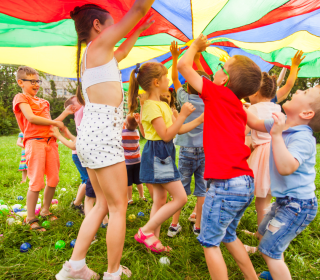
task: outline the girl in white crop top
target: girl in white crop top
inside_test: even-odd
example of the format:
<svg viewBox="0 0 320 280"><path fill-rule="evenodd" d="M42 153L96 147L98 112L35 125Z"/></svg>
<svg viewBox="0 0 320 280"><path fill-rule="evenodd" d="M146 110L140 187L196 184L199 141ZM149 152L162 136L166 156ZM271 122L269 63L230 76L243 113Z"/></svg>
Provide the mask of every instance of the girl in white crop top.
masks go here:
<svg viewBox="0 0 320 280"><path fill-rule="evenodd" d="M85 106L82 122L78 130L77 143L77 149L82 165L86 167L94 190L96 194L96 204L84 220L80 229L70 261L65 262L62 269L55 277L60 280L67 279L97 279L101 277L86 266L85 259L88 249L103 219L109 210L110 219L107 233L108 269L103 278L110 280L120 280L121 274L131 275L130 270L120 265L125 238L126 224L127 194L127 174L123 151L121 144L121 132L123 117L123 110L122 105L123 95L121 73L118 68L118 62L125 58L134 45L141 32L147 29L153 22L150 17L141 25L114 51L115 45L128 34L131 30L149 10L155 0L136 0L131 8L118 23L114 24L112 16L103 8L93 4L88 4L74 9L70 14L71 18L75 21L75 27L78 35L77 70L78 82L81 74L82 78L83 100L79 86L77 90L77 97L80 103ZM81 67L79 63L82 43L87 44Z"/></svg>

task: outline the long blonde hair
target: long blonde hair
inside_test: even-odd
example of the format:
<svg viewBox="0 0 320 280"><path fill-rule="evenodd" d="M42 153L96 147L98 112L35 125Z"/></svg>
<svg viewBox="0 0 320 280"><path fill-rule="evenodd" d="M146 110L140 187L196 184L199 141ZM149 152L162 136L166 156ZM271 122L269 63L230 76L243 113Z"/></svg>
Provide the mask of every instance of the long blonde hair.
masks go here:
<svg viewBox="0 0 320 280"><path fill-rule="evenodd" d="M167 74L167 68L160 63L153 62L149 62L144 64L139 68L140 65L138 63L136 69L131 72L129 86L128 96L128 100L129 114L131 114L138 108L138 103L137 99L139 90L139 85L147 94L151 87L153 79L161 79L162 76Z"/></svg>

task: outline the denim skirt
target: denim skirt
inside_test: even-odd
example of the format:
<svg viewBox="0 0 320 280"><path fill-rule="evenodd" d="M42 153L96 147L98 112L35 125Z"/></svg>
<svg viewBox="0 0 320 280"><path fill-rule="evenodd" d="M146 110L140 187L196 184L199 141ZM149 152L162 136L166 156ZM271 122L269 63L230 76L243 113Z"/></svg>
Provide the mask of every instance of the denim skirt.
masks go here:
<svg viewBox="0 0 320 280"><path fill-rule="evenodd" d="M175 161L176 150L172 140L170 142L158 141L154 141L148 140L144 147L141 158L140 173L140 181L144 183L158 184L169 183L169 182L181 180L180 174L176 166Z"/></svg>

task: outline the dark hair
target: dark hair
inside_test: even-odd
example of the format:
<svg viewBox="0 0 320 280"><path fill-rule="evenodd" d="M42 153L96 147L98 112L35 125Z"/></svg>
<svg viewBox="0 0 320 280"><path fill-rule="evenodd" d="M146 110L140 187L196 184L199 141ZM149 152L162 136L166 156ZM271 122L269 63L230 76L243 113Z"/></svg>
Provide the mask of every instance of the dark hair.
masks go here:
<svg viewBox="0 0 320 280"><path fill-rule="evenodd" d="M238 99L241 99L252 95L260 89L261 85L262 76L260 67L253 61L249 58L245 56L241 55L236 55L231 58L234 58L234 62L229 65L227 70L229 74L230 78L227 87L236 95Z"/></svg>
<svg viewBox="0 0 320 280"><path fill-rule="evenodd" d="M78 84L76 92L77 99L81 105L85 105L85 102L82 96L80 86L80 66L81 44L89 38L91 29L93 26L93 20L98 19L102 25L104 24L107 18L107 14L109 14L109 12L102 8L96 5L92 4L86 4L80 7L76 6L72 12L70 12L70 17L74 20L75 24L75 28L78 36L77 49L77 78Z"/></svg>
<svg viewBox="0 0 320 280"><path fill-rule="evenodd" d="M127 121L126 128L129 130L133 131L137 128L138 124L136 121L134 116L132 115L128 115L127 117Z"/></svg>
<svg viewBox="0 0 320 280"><path fill-rule="evenodd" d="M74 104L74 98L78 98L77 97L76 95L72 95L71 97L66 100L64 104L64 108L66 108L70 105Z"/></svg>
<svg viewBox="0 0 320 280"><path fill-rule="evenodd" d="M187 82L188 88L188 93L191 94L199 95L199 93L188 83ZM204 76L208 78L210 80L211 80L210 76L205 72L201 70L196 70L196 71L200 76Z"/></svg>
<svg viewBox="0 0 320 280"><path fill-rule="evenodd" d="M271 99L275 97L277 90L277 77L275 76L271 76L267 73L266 72L262 72L262 84L260 90L259 88L259 93L260 93L262 97L269 98Z"/></svg>
<svg viewBox="0 0 320 280"><path fill-rule="evenodd" d="M176 109L176 104L175 106L176 99L174 95L174 90L173 88L169 88L168 92L170 93L171 97L171 99L170 104L168 104L170 108L172 108Z"/></svg>
<svg viewBox="0 0 320 280"><path fill-rule="evenodd" d="M137 109L138 105L137 99L139 90L139 85L144 91L148 92L151 87L153 79L161 79L162 76L167 74L167 68L163 64L155 62L149 62L144 64L139 68L134 69L131 73L128 94L128 102L129 114L131 114ZM136 77L136 72L138 72Z"/></svg>

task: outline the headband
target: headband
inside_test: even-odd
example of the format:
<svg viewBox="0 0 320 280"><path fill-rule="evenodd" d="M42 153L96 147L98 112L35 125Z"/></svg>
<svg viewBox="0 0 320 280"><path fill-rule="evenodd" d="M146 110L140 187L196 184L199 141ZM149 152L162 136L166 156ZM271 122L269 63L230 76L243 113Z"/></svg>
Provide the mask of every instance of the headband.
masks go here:
<svg viewBox="0 0 320 280"><path fill-rule="evenodd" d="M136 66L135 70L134 70L137 75L139 73L140 63L137 63Z"/></svg>

